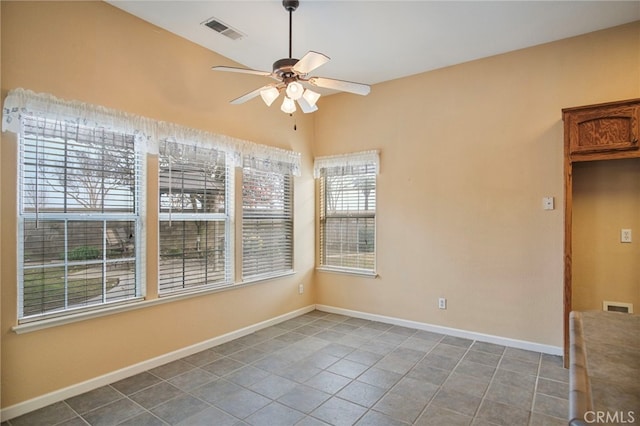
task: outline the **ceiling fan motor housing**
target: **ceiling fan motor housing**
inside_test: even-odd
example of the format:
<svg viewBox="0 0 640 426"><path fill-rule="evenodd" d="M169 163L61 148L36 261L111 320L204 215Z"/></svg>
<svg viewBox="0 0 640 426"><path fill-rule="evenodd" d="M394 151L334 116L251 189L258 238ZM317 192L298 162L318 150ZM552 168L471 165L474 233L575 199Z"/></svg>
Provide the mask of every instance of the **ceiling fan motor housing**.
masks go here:
<svg viewBox="0 0 640 426"><path fill-rule="evenodd" d="M295 75L295 72L292 70L293 66L300 60L293 58L284 58L280 59L273 63L273 73L279 77L284 79L291 77Z"/></svg>

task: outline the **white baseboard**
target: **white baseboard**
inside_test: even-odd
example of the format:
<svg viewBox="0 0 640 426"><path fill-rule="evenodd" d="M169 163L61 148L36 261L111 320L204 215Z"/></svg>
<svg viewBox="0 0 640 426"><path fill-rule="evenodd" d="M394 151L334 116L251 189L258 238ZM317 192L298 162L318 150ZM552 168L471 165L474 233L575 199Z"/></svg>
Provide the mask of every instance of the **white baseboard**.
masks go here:
<svg viewBox="0 0 640 426"><path fill-rule="evenodd" d="M6 421L49 405L81 394L115 382L165 364L247 335L262 329L315 310L315 305L308 306L258 323L169 353L93 378L17 404L4 408L0 410L0 421Z"/></svg>
<svg viewBox="0 0 640 426"><path fill-rule="evenodd" d="M219 345L247 335L259 330L279 323L317 309L325 312L338 314L433 332L490 343L555 355L562 355L563 351L561 347L554 346L474 332L391 317L318 304L308 306L238 330L141 362L106 374L5 408L0 410L0 421L6 421L52 404L104 386L162 365Z"/></svg>
<svg viewBox="0 0 640 426"><path fill-rule="evenodd" d="M438 333L463 338L501 345L515 348L522 349L554 355L563 355L563 349L560 347L548 345L480 333L419 322L397 318L340 308L324 305L317 304L315 309L326 312L338 314L390 324Z"/></svg>

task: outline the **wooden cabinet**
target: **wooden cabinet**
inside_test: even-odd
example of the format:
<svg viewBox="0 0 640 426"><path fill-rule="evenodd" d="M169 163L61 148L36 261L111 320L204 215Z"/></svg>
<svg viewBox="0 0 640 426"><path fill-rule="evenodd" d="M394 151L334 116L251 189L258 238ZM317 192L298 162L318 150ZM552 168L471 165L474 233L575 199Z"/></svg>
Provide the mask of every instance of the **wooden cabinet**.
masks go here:
<svg viewBox="0 0 640 426"><path fill-rule="evenodd" d="M638 139L640 134L640 99L634 99L625 101L563 109L564 135L565 225L564 250L564 359L565 367L569 367L569 317L572 307L572 261L573 177L573 163L583 161L608 160L630 158L640 158L640 152Z"/></svg>
<svg viewBox="0 0 640 426"><path fill-rule="evenodd" d="M634 100L572 108L563 109L563 117L565 129L565 143L567 153L573 161L583 161L595 159L593 155L606 154L606 158L619 158L640 156L638 139L640 134L640 100Z"/></svg>

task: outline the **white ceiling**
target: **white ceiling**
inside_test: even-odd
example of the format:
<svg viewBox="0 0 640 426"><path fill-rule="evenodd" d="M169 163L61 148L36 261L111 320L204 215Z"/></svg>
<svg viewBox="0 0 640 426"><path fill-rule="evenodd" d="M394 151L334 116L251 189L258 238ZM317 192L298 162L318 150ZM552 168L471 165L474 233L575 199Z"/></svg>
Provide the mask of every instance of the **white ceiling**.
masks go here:
<svg viewBox="0 0 640 426"><path fill-rule="evenodd" d="M313 75L373 84L477 59L640 20L640 1L411 1L399 0L377 1L357 1L301 0L299 8L293 14L293 57L300 58L310 49L330 56L331 61L312 73ZM243 1L239 0L190 1L113 0L108 3L248 67L269 72L275 60L288 57L289 17L280 0ZM233 41L202 25L213 16L246 36L240 40ZM227 62L212 65L231 65Z"/></svg>

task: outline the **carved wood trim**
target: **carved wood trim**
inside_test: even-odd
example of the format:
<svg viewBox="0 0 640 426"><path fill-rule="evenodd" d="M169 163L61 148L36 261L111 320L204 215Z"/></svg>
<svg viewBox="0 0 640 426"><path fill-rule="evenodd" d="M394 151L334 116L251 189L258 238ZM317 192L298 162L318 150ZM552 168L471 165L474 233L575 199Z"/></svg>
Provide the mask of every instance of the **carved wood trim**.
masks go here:
<svg viewBox="0 0 640 426"><path fill-rule="evenodd" d="M640 157L640 151L638 147L638 137L640 133L640 99L622 101L562 109L564 125L564 178L565 200L564 265L564 365L567 369L569 365L570 331L569 316L572 309L572 235L573 189L572 172L574 162L608 160Z"/></svg>

